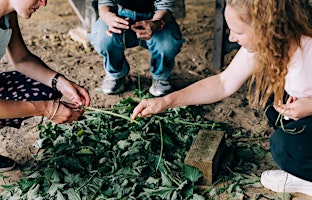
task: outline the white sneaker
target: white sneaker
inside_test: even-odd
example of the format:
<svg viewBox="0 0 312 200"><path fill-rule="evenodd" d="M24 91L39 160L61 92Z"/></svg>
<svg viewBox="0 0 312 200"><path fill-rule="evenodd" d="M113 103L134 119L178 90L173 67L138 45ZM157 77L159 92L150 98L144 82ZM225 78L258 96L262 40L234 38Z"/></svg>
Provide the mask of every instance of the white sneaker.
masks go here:
<svg viewBox="0 0 312 200"><path fill-rule="evenodd" d="M261 184L265 187L273 191L283 193L297 193L295 192L306 194L312 196L312 182L307 181L292 175L284 171L280 170L267 170L262 173L261 178Z"/></svg>

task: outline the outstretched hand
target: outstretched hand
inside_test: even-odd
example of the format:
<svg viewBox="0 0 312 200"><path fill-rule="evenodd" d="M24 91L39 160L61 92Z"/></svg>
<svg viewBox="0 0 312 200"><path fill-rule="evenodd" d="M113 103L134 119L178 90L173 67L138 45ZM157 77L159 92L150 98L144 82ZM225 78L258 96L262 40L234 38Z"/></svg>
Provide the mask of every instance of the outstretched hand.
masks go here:
<svg viewBox="0 0 312 200"><path fill-rule="evenodd" d="M150 116L153 114L155 114L163 112L169 107L166 106L166 102L164 98L162 97L158 98L143 99L135 108L131 116L132 119L136 119L136 117L143 117Z"/></svg>

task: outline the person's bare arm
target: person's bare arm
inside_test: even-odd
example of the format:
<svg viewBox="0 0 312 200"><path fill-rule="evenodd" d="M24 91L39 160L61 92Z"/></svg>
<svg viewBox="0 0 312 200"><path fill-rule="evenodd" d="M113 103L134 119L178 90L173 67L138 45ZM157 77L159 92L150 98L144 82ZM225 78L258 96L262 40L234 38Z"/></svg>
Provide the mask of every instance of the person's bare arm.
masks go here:
<svg viewBox="0 0 312 200"><path fill-rule="evenodd" d="M52 108L52 105L53 101L22 101L4 100L0 100L0 119L5 119L18 118L36 116L44 116L48 117L50 113L49 107Z"/></svg>
<svg viewBox="0 0 312 200"><path fill-rule="evenodd" d="M16 12L10 15L10 23L12 30L12 35L7 51L10 61L15 68L20 72L25 75L50 87L51 87L52 80L56 73L55 71L51 69L38 57L30 52L27 48L22 37L18 24ZM88 92L83 88L61 76L58 79L56 87L70 102L79 105L90 105L90 98Z"/></svg>
<svg viewBox="0 0 312 200"><path fill-rule="evenodd" d="M15 68L20 72L31 78L40 82L48 86L51 86L51 81L56 72L52 70L46 65L44 63L41 59L30 52L27 48L22 37L18 24L17 17L16 13L12 13L10 17L10 23L12 30L12 36L9 44L7 50L9 57L10 61Z"/></svg>
<svg viewBox="0 0 312 200"><path fill-rule="evenodd" d="M163 97L157 98L145 99L133 110L132 118L136 118L138 116L150 116L150 115L162 112L169 108L181 106L192 105L208 104L216 102L222 99L231 95L239 89L249 77L252 73L252 69L248 63L248 54L245 49L241 49L237 54L231 63L222 73L212 76L208 77L193 84L185 88L167 95Z"/></svg>

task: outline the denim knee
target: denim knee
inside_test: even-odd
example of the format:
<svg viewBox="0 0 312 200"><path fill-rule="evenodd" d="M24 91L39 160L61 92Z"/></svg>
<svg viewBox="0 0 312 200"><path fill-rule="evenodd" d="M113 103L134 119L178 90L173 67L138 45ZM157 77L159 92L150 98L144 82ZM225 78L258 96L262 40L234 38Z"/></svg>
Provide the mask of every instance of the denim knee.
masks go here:
<svg viewBox="0 0 312 200"><path fill-rule="evenodd" d="M88 39L89 39L91 44L94 48L100 55L104 55L105 52L110 49L117 45L116 39L117 35L115 33L112 38L111 36L107 35L106 31L108 30L108 26L99 18L95 23L92 28L92 30L90 34L88 34Z"/></svg>
<svg viewBox="0 0 312 200"><path fill-rule="evenodd" d="M160 32L155 33L151 39L146 42L147 45L152 54L155 52L157 52L162 55L163 55L167 58L172 59L180 52L184 39L180 33L178 25L173 21L174 22L169 23L167 28Z"/></svg>

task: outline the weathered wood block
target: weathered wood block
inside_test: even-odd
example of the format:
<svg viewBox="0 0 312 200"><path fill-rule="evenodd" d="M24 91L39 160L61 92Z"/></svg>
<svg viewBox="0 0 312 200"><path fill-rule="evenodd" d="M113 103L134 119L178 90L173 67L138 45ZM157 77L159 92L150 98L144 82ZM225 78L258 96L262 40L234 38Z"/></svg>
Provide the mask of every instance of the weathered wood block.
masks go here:
<svg viewBox="0 0 312 200"><path fill-rule="evenodd" d="M208 130L200 130L194 142L188 152L184 162L189 165L195 167L203 173L203 179L202 184L206 186L212 185L212 184L216 177L219 163L221 157L224 150L225 150L226 144L225 146L224 131Z"/></svg>
<svg viewBox="0 0 312 200"><path fill-rule="evenodd" d="M88 38L87 37L87 30L86 30L81 27L77 27L77 28L69 30L68 35L69 33L69 35L73 40L78 42L82 44L83 44L84 48L86 49L90 47L90 42Z"/></svg>

